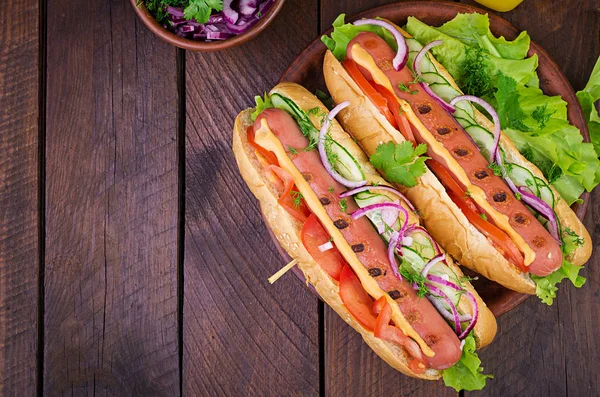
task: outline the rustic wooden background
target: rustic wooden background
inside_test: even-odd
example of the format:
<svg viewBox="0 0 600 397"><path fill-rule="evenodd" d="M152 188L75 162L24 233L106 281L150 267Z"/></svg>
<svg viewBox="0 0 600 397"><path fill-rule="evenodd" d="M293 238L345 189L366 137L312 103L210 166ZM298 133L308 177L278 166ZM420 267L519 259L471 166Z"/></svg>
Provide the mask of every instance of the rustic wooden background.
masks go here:
<svg viewBox="0 0 600 397"><path fill-rule="evenodd" d="M458 394L438 383L411 380L393 371L363 344L360 337L289 274L271 287L265 280L283 264L259 216L257 204L240 178L230 148L231 129L236 112L252 104L253 95L269 90L295 56L342 12L352 14L393 1L359 0L288 0L274 24L253 41L238 48L214 54L197 54L175 49L160 41L137 19L128 0L2 0L0 18L0 396L66 395L219 396L398 396L452 396ZM496 376L482 393L460 393L484 396L597 396L600 388L600 256L594 256L584 273L589 282L580 290L562 288L559 301L549 309L532 298L500 319L498 340L480 354L487 370ZM600 0L529 0L503 17L530 34L556 60L576 90L583 87L600 52ZM585 224L600 242L600 190L594 192Z"/></svg>

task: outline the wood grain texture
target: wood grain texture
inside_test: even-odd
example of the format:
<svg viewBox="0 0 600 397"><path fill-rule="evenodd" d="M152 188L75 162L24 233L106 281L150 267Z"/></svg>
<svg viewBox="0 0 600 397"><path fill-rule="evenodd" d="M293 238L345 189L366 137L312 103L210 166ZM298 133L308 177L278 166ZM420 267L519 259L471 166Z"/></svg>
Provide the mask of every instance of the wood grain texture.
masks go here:
<svg viewBox="0 0 600 397"><path fill-rule="evenodd" d="M325 306L325 335L324 342L325 356L325 395L331 396L458 396L457 392L450 388L445 387L441 381L431 382L419 380L407 377L393 369L377 356L363 341L360 335L352 329L329 307ZM331 23L340 13L344 12L349 16L379 6L393 3L396 1L355 1L321 0L321 32L331 28Z"/></svg>
<svg viewBox="0 0 600 397"><path fill-rule="evenodd" d="M74 0L48 0L47 85L47 135L45 321L44 390L45 395L179 395L177 299L177 215L178 207L177 120L178 93L175 49L161 42L138 21L129 3L124 1L83 2Z"/></svg>
<svg viewBox="0 0 600 397"><path fill-rule="evenodd" d="M239 111L254 104L253 97L270 89L296 54L312 40L317 32L317 1L287 1L274 23L258 37L244 46L213 54L186 54L186 207L184 285L184 327L183 394L193 396L225 395L230 396L283 396L298 395L315 396L319 394L318 301L291 272L272 286L266 279L284 264L263 223L256 200L241 178L231 148L233 121Z"/></svg>
<svg viewBox="0 0 600 397"><path fill-rule="evenodd" d="M39 66L38 6L38 0L9 0L0 7L0 116L0 396L35 394L37 378L37 326L39 255L38 224L38 184L39 180L38 131Z"/></svg>

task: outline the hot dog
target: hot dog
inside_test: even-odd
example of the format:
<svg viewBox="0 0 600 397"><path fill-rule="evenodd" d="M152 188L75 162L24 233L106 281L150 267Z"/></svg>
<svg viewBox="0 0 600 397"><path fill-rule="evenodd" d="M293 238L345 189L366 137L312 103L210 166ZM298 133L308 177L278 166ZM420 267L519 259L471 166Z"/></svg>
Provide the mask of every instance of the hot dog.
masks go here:
<svg viewBox="0 0 600 397"><path fill-rule="evenodd" d="M327 86L335 102L349 101L350 105L340 113L339 121L369 155L373 155L382 143L409 140L415 144L426 144L429 170L414 187L395 185L412 200L423 215L425 224L441 245L464 265L510 289L531 294L536 293L536 283L565 266L565 261L580 267L591 256L591 240L587 231L571 209L561 200L548 204L543 192L511 175L512 169L523 169L554 197L560 197L540 171L520 154L510 140L475 108L473 117L483 129L498 130L496 147L487 145L460 125L457 108L437 97L410 62L398 68L396 63L401 50L401 42L408 34L388 21L378 20L373 23L401 33L398 53L380 35L373 32L360 32L348 41L344 59L337 59L329 50L325 56L324 73ZM459 93L458 88L444 68L427 54L439 74ZM578 246L571 252L563 252L565 238L578 235ZM382 107L379 98L373 93L373 89L383 97L392 113L399 108L393 120ZM360 24L370 24L369 19Z"/></svg>
<svg viewBox="0 0 600 397"><path fill-rule="evenodd" d="M361 149L341 128L334 119L321 132L327 136L320 141L330 148L321 150L312 134L330 120L326 109L315 96L296 84L282 83L272 90L262 109L244 111L237 117L234 129L233 148L240 172L258 200L265 219L280 243L324 300L358 331L373 350L393 367L410 376L426 379L438 379L461 363L463 355L461 339L472 338L478 346L486 346L493 338L497 329L494 317L451 258L444 255L437 244L419 224L419 219L408 200L388 184L369 163ZM296 211L288 209L281 198L288 193L295 197ZM418 266L416 273L410 266Z"/></svg>

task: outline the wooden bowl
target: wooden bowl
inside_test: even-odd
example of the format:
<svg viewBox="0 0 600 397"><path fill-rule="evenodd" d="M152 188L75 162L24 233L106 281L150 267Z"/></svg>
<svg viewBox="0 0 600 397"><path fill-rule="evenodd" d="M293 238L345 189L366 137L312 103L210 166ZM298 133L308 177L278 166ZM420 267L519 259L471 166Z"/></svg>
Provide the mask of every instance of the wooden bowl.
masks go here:
<svg viewBox="0 0 600 397"><path fill-rule="evenodd" d="M369 10L349 19L349 21L364 18L382 17L390 20L401 26L405 24L408 16L413 16L430 25L438 26L455 17L457 13L467 13L478 12L484 14L488 12L473 6L447 2L434 3L428 2L402 2ZM540 80L540 88L548 95L560 95L568 104L567 108L569 121L580 129L585 142L590 142L588 130L584 115L570 84L559 68L542 48L532 41L529 56L536 54L539 58L538 72ZM326 91L322 70L324 56L326 49L319 36L295 59L281 77L279 81L291 81L301 84L312 92L318 89ZM492 281L480 277L472 283L495 316L499 316L517 306L529 296L509 290ZM500 35L512 40L521 32L505 20L493 14L489 14L491 29L496 36ZM572 207L579 219L583 219L588 205L589 193L584 192L581 197L584 201L582 205L576 204ZM286 261L290 261L288 255L275 240L277 248ZM303 273L295 267L295 274L304 281ZM465 274L477 275L466 268ZM331 29L325 33L330 34Z"/></svg>
<svg viewBox="0 0 600 397"><path fill-rule="evenodd" d="M183 49L201 52L210 52L222 50L237 46L254 38L266 28L275 18L283 6L285 0L275 0L273 4L264 16L253 26L246 32L222 41L213 41L209 42L193 40L180 37L166 29L157 22L142 3L138 5L139 0L130 0L131 3L139 17L150 30L163 40L173 45Z"/></svg>

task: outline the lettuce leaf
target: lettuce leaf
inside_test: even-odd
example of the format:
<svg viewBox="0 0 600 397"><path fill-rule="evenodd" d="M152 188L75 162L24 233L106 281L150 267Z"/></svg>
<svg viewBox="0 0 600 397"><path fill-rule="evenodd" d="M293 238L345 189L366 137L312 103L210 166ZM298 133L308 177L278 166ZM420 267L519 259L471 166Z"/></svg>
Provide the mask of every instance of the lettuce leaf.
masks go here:
<svg viewBox="0 0 600 397"><path fill-rule="evenodd" d="M491 33L489 19L487 14L469 13L465 14L459 14L452 20L437 28L441 32L456 39L469 46L479 47L484 49L491 54L497 57L506 59L523 60L527 55L530 44L530 38L526 31L521 32L519 36L513 41L509 41L502 37L497 38Z"/></svg>
<svg viewBox="0 0 600 397"><path fill-rule="evenodd" d="M397 50L397 45L395 40L391 34L383 28L377 26L371 25L354 26L353 24L345 23L345 14L340 14L333 23L334 30L331 34L331 37L324 35L321 38L322 41L338 60L343 60L346 56L346 50L349 43L358 33L367 31L375 33L384 39L392 49Z"/></svg>
<svg viewBox="0 0 600 397"><path fill-rule="evenodd" d="M443 40L443 44L432 49L433 54L439 62L441 62L455 79L461 88L470 75L463 73L463 65L467 59L467 49L471 47L480 47L480 45L475 46L469 45L473 40L472 36L482 29L478 27L458 29L457 26L461 21L465 21L476 17L467 18L460 13L456 18L445 25L451 24L450 28L446 27L445 31L452 34L458 34L458 39L445 33L439 28L432 27L413 17L408 18L406 29L411 35L421 43L428 43L435 40ZM535 72L538 65L537 55L523 59L517 59L503 58L498 48L494 47L494 42L488 37L489 42L497 51L495 55L483 50L482 67L486 67L491 78L492 85L496 85L496 79L499 73L503 74L514 79L518 83L526 84L537 76ZM504 53L508 51L503 48L510 43L505 40L495 39ZM528 41L522 38L518 44L521 48ZM519 55L517 50L514 54ZM468 29L473 29L472 33Z"/></svg>
<svg viewBox="0 0 600 397"><path fill-rule="evenodd" d="M582 287L586 280L583 276L579 276L579 272L584 266L577 266L563 259L562 267L549 275L544 277L531 276L532 280L536 283L536 294L542 301L544 303L548 305L552 305L558 289L557 284L559 284L563 279L568 278L576 288Z"/></svg>
<svg viewBox="0 0 600 397"><path fill-rule="evenodd" d="M595 104L600 98L600 57L596 63L594 68L591 74L590 79L585 88L577 93L577 96L586 117L591 140L594 146L596 153L600 154L600 116Z"/></svg>
<svg viewBox="0 0 600 397"><path fill-rule="evenodd" d="M446 386L453 387L456 391L465 390L469 391L480 390L485 386L487 378L493 378L493 375L483 374L482 372L481 361L475 351L476 347L475 339L472 332L464 339L465 343L463 347L463 352L460 360L453 366L443 371L443 379Z"/></svg>
<svg viewBox="0 0 600 397"><path fill-rule="evenodd" d="M255 96L255 101L256 105L255 110L251 115L252 122L253 121L255 121L258 116L263 110L274 107L268 94L264 92L264 98L259 95Z"/></svg>

